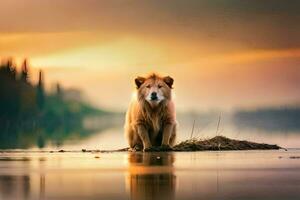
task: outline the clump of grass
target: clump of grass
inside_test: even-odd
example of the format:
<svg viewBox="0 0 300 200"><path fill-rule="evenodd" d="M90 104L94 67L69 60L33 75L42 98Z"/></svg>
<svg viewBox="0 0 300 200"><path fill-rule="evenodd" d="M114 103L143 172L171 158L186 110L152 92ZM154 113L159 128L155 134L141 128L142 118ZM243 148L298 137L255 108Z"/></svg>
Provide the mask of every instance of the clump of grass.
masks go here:
<svg viewBox="0 0 300 200"><path fill-rule="evenodd" d="M214 138L208 139L203 140L194 138L181 142L173 147L172 150L175 151L207 151L228 150L264 150L281 149L281 147L277 145L266 144L262 143L258 143L242 140L229 139L229 138L222 136L215 136Z"/></svg>

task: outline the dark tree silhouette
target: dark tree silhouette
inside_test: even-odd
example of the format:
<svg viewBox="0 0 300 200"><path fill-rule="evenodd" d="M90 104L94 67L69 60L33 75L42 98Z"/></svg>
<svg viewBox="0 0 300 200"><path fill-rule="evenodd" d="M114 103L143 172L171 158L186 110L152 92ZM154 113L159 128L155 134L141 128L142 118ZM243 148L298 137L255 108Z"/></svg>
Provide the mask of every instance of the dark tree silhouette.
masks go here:
<svg viewBox="0 0 300 200"><path fill-rule="evenodd" d="M12 59L8 59L7 62L2 62L5 63L0 66L0 121L2 118L2 121L7 121L16 117L19 109L19 102L18 102L20 87L19 83L16 80L16 68L13 64Z"/></svg>
<svg viewBox="0 0 300 200"><path fill-rule="evenodd" d="M58 99L61 99L62 97L62 91L61 87L59 83L57 83L56 86L56 95Z"/></svg>
<svg viewBox="0 0 300 200"><path fill-rule="evenodd" d="M26 58L23 62L21 74L21 81L26 82L24 83L28 83L28 78L29 80L28 74L29 76L28 71L28 62Z"/></svg>
<svg viewBox="0 0 300 200"><path fill-rule="evenodd" d="M45 103L45 99L44 84L43 77L43 73L40 69L39 74L39 79L37 87L37 93L36 98L37 96L37 102L39 109L39 110L43 110Z"/></svg>

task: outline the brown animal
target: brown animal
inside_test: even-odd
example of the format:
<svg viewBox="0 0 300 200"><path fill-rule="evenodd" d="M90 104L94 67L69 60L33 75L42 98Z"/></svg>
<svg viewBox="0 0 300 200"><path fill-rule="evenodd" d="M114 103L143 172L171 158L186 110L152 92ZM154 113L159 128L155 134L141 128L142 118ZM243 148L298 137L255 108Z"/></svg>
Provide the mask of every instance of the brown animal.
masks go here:
<svg viewBox="0 0 300 200"><path fill-rule="evenodd" d="M172 87L174 80L170 76L162 77L156 74L152 74L147 77L137 77L135 80L137 91L137 95L132 100L126 114L125 131L125 136L128 139L129 145L132 149L139 150L143 149L144 151L153 150L153 146L161 146L165 148L169 148L174 145L176 136L176 123L175 106L172 100Z"/></svg>

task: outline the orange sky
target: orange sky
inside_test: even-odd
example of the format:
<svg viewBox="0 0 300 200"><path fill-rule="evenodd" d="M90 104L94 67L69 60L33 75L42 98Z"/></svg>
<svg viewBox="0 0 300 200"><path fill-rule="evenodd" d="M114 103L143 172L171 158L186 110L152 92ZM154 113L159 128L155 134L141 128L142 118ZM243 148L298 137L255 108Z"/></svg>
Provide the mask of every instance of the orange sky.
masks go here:
<svg viewBox="0 0 300 200"><path fill-rule="evenodd" d="M60 1L56 0L2 0L0 4L0 57L14 56L18 60L28 57L33 67L33 73L38 68L44 69L48 86L58 81L65 87L76 87L81 89L93 104L112 109L124 110L128 103L133 86L133 80L135 76L155 71L173 76L175 80L176 99L179 109L184 110L223 108L267 106L272 105L285 105L299 103L300 97L300 58L300 13L300 3L290 0L284 1L274 0L271 5L269 0L256 0L248 1L228 0L204 1L156 0L151 1L141 0L71 0Z"/></svg>

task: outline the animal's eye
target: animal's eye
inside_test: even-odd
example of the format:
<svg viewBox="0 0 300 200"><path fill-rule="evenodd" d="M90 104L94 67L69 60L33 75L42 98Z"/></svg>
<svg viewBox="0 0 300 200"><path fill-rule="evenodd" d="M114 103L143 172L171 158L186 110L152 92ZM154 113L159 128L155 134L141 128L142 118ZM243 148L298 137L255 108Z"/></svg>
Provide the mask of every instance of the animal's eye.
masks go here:
<svg viewBox="0 0 300 200"><path fill-rule="evenodd" d="M145 86L148 88L150 88L150 85Z"/></svg>
<svg viewBox="0 0 300 200"><path fill-rule="evenodd" d="M158 84L158 88L161 88L163 86L159 85Z"/></svg>

